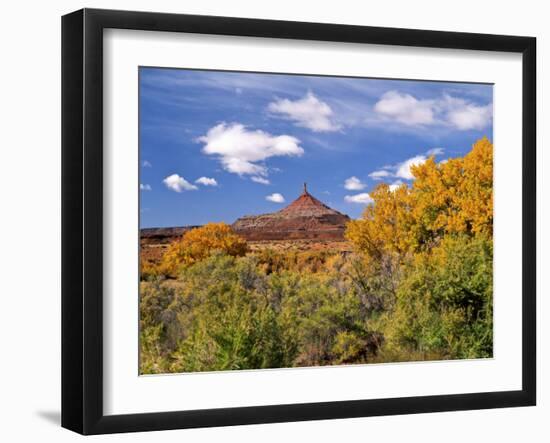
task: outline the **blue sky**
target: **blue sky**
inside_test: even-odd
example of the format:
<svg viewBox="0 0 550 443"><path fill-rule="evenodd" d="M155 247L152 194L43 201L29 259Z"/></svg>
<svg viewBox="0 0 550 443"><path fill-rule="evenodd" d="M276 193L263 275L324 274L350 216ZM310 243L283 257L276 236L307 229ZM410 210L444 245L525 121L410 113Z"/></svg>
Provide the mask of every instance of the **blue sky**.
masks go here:
<svg viewBox="0 0 550 443"><path fill-rule="evenodd" d="M466 154L475 141L485 135L492 139L493 85L439 82L205 71L141 67L139 84L140 104L140 227L178 226L203 224L211 221L231 223L242 215L272 212L280 209L300 195L303 182L307 182L309 192L330 206L354 218L359 217L370 200L369 192L380 182L396 185L411 182L410 165L424 162L432 154L439 161Z"/></svg>

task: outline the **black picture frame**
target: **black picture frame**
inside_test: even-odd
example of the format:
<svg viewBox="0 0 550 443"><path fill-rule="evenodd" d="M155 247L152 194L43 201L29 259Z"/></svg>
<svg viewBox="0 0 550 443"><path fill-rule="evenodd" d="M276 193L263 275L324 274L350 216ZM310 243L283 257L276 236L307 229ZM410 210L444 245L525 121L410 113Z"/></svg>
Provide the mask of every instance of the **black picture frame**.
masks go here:
<svg viewBox="0 0 550 443"><path fill-rule="evenodd" d="M205 16L84 9L64 16L62 20L62 426L82 434L96 434L311 420L525 406L536 405L536 38L417 30ZM522 145L523 166L522 213L522 390L512 391L311 403L120 415L103 415L103 302L102 298L103 234L103 146L103 30L108 28L324 41L522 53L523 74Z"/></svg>

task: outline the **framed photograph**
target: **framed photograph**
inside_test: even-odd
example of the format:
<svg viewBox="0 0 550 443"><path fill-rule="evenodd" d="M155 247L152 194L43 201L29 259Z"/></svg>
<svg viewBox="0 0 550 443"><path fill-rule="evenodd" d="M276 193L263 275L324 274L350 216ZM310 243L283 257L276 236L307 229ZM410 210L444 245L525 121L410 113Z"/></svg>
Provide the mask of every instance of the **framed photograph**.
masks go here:
<svg viewBox="0 0 550 443"><path fill-rule="evenodd" d="M93 434L536 405L535 268L536 251L535 38L233 18L84 9L62 17L62 201L62 426L83 434Z"/></svg>

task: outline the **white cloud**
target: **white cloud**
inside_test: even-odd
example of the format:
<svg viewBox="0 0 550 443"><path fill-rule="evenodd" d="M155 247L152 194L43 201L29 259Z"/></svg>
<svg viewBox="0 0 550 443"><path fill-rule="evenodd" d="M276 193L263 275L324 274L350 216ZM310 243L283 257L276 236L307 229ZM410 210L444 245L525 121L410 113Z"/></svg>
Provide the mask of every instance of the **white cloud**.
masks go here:
<svg viewBox="0 0 550 443"><path fill-rule="evenodd" d="M448 105L447 116L448 122L460 130L468 130L475 129L480 130L488 126L491 121L493 108L492 103L484 106L480 106L472 103L469 103L462 99L446 96L445 100Z"/></svg>
<svg viewBox="0 0 550 443"><path fill-rule="evenodd" d="M205 136L199 137L198 141L204 143L202 152L208 155L216 155L225 170L242 176L249 175L265 178L268 174L268 168L262 162L272 157L281 156L300 156L305 152L299 145L300 141L294 137L286 135L275 136L260 130L248 130L244 125L237 123L228 124L220 123L209 130Z"/></svg>
<svg viewBox="0 0 550 443"><path fill-rule="evenodd" d="M439 148L433 148L427 151L426 154L428 156L432 156L442 155L444 152L444 150L445 149L437 147Z"/></svg>
<svg viewBox="0 0 550 443"><path fill-rule="evenodd" d="M140 184L140 190L143 191L151 191L152 189L150 185L148 184Z"/></svg>
<svg viewBox="0 0 550 443"><path fill-rule="evenodd" d="M174 191L179 193L183 191L196 190L198 189L198 187L190 183L182 177L177 174L172 174L164 179L163 182L166 186L168 188Z"/></svg>
<svg viewBox="0 0 550 443"><path fill-rule="evenodd" d="M201 184L205 186L218 186L218 185L217 181L213 178L204 177L204 176L196 180L195 179L195 183Z"/></svg>
<svg viewBox="0 0 550 443"><path fill-rule="evenodd" d="M357 177L353 176L347 179L346 178L344 185L345 189L349 190L353 190L355 191L364 189L366 186L366 184L362 183Z"/></svg>
<svg viewBox="0 0 550 443"><path fill-rule="evenodd" d="M396 191L403 183L401 180L398 180L396 181L390 185L389 186L389 190L392 192Z"/></svg>
<svg viewBox="0 0 550 443"><path fill-rule="evenodd" d="M309 92L304 98L298 100L292 101L288 99L279 99L269 104L268 109L271 113L281 115L282 117L295 122L297 126L308 128L315 132L331 132L340 130L341 126L332 121L333 112L328 104L318 99L313 93Z"/></svg>
<svg viewBox="0 0 550 443"><path fill-rule="evenodd" d="M419 155L408 159L396 165L396 168L394 176L400 178L411 180L415 177L413 175L410 167L420 165L426 162L427 157L423 155Z"/></svg>
<svg viewBox="0 0 550 443"><path fill-rule="evenodd" d="M145 160L144 160L142 164L143 167L152 167L152 165L149 161Z"/></svg>
<svg viewBox="0 0 550 443"><path fill-rule="evenodd" d="M388 170L378 170L369 174L369 177L375 180L380 180L383 178L388 177L392 175Z"/></svg>
<svg viewBox="0 0 550 443"><path fill-rule="evenodd" d="M269 185L270 183L271 182L267 179L263 177L257 176L252 176L251 179L254 182L266 185Z"/></svg>
<svg viewBox="0 0 550 443"><path fill-rule="evenodd" d="M273 193L273 194L266 196L266 200L277 203L284 203L285 201L285 200L282 194L278 193Z"/></svg>
<svg viewBox="0 0 550 443"><path fill-rule="evenodd" d="M351 196L347 194L344 198L344 200L349 203L361 204L365 204L366 205L374 202L374 201L370 196L368 193L362 193Z"/></svg>
<svg viewBox="0 0 550 443"><path fill-rule="evenodd" d="M470 130L474 129L481 130L488 126L492 119L492 103L481 105L447 94L435 99L419 99L409 94L396 91L389 91L384 93L374 107L375 112L386 119L391 119L407 126L422 126L437 125L458 130Z"/></svg>
<svg viewBox="0 0 550 443"><path fill-rule="evenodd" d="M397 164L385 166L381 170L377 170L369 174L369 177L375 180L380 180L386 178L396 178L408 180L414 179L411 169L412 166L420 165L426 162L429 157L444 154L444 149L440 147L429 149L423 154L417 155ZM396 184L399 185L403 182L399 180L392 185L390 187Z"/></svg>
<svg viewBox="0 0 550 443"><path fill-rule="evenodd" d="M406 125L428 125L434 123L433 101L429 100L419 100L409 94L403 93L396 91L388 91L382 95L381 99L374 105L374 110L378 113L396 120Z"/></svg>

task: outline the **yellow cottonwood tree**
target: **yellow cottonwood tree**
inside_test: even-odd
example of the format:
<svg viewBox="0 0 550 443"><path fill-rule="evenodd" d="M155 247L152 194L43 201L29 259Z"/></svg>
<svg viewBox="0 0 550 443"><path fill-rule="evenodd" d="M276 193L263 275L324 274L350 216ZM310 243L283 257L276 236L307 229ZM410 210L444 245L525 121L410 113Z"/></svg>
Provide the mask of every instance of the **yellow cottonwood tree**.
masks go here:
<svg viewBox="0 0 550 443"><path fill-rule="evenodd" d="M412 194L414 198L413 211L413 217L417 222L419 228L427 232L432 236L441 236L448 233L485 234L492 238L493 214L493 144L485 137L473 144L472 150L462 158L450 159L444 163L435 163L433 157L423 164L411 167L412 172L415 177L412 187Z"/></svg>
<svg viewBox="0 0 550 443"><path fill-rule="evenodd" d="M233 256L243 256L247 251L247 241L233 232L230 226L224 223L209 223L201 227L189 231L184 234L181 240L172 243L164 255L161 265L161 268L165 274L174 275L181 266L188 266L207 257L214 251L221 251Z"/></svg>
<svg viewBox="0 0 550 443"><path fill-rule="evenodd" d="M411 168L414 179L411 186L403 185L392 193L388 185L381 184L370 194L374 202L365 209L362 218L348 223L346 236L365 260L366 282L383 282L379 286L385 288L383 305L385 309L376 326L385 339L380 361L388 361L486 357L492 355L492 238L493 216L493 145L486 137L474 143L471 151L463 157L437 163L432 156L424 163Z"/></svg>
<svg viewBox="0 0 550 443"><path fill-rule="evenodd" d="M411 167L411 171L415 178L411 187L403 185L392 192L387 184L381 184L370 194L374 202L366 208L361 219L348 223L346 237L368 258L379 260L383 253L394 253L402 256L407 253L428 249L438 244L446 234L467 234L472 235L483 234L492 238L493 214L493 145L485 136L474 144L471 151L462 158L449 159L445 162L436 163L434 157L429 158L425 163Z"/></svg>
<svg viewBox="0 0 550 443"><path fill-rule="evenodd" d="M392 191L387 184L380 184L370 195L375 204L366 206L362 219L352 221L347 224L346 236L360 251L365 252L366 256L379 261L383 254L392 252L403 254L415 247L416 240L411 234L413 221L411 210L411 189L404 185Z"/></svg>

